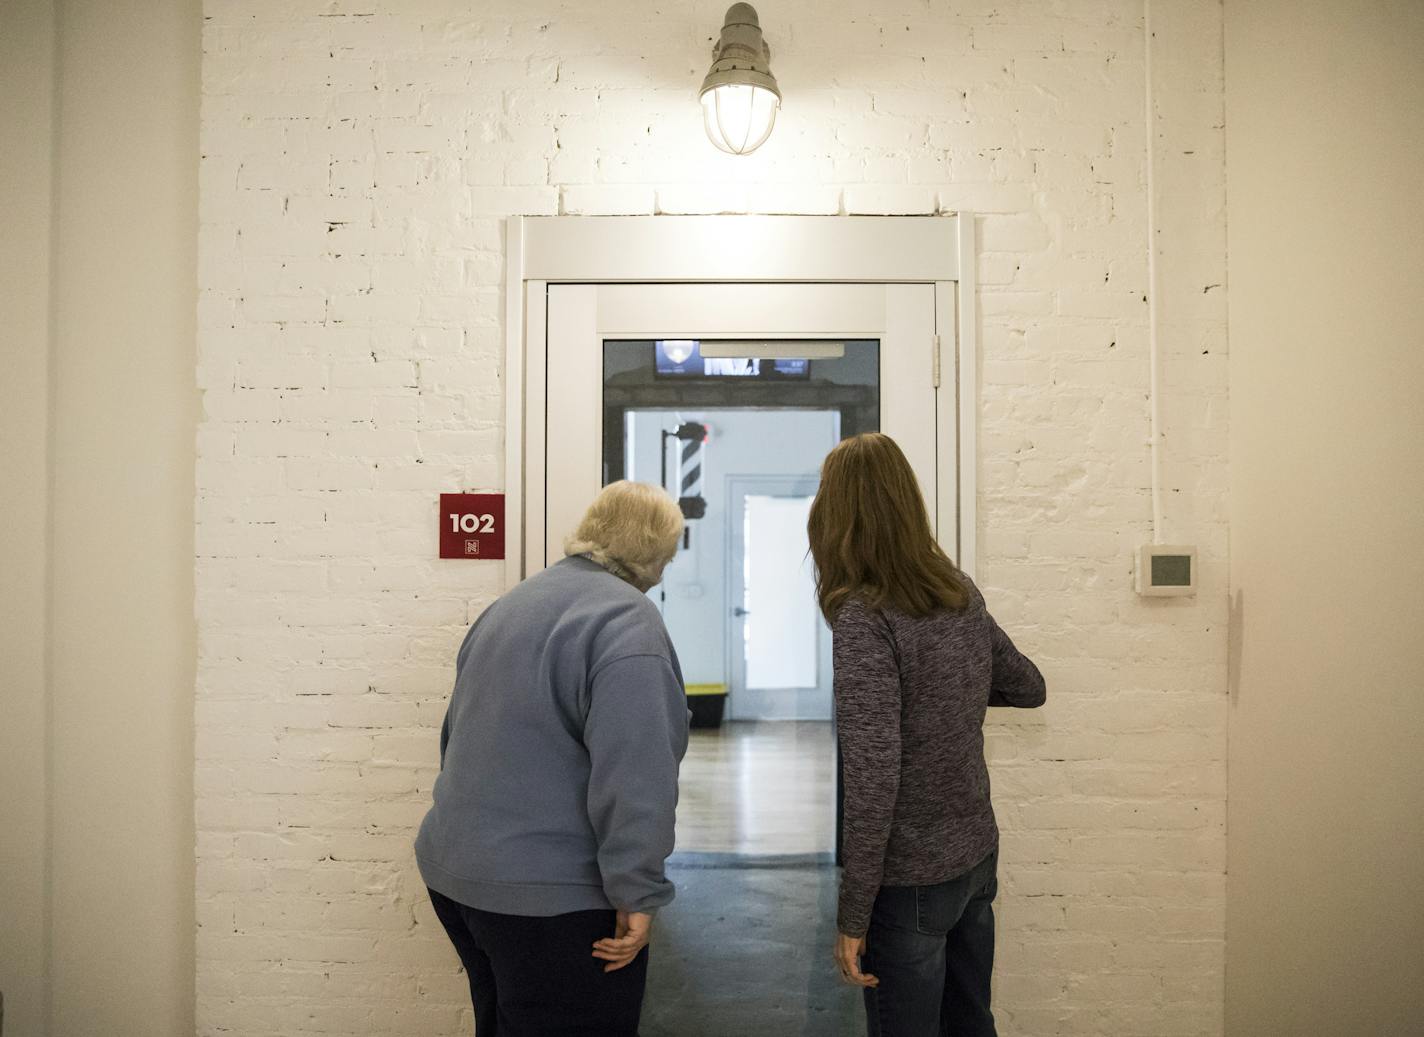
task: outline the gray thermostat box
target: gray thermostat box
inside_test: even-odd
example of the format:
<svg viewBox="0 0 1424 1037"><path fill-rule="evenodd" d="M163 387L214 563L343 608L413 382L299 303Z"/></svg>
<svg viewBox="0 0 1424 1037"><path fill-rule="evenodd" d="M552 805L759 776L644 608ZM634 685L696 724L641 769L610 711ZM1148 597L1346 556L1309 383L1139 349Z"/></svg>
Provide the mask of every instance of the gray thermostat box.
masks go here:
<svg viewBox="0 0 1424 1037"><path fill-rule="evenodd" d="M1195 547L1174 545L1145 545L1140 548L1137 559L1135 583L1137 593L1146 596L1185 596L1194 594L1197 586L1197 555Z"/></svg>

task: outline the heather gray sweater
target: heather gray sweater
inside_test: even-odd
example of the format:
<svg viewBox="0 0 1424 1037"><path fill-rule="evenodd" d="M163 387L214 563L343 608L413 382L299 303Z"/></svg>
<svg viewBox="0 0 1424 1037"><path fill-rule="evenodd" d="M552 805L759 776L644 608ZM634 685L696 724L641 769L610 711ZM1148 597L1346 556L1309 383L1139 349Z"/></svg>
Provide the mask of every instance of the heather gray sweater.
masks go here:
<svg viewBox="0 0 1424 1037"><path fill-rule="evenodd" d="M672 899L675 891L664 875L664 861L673 849L679 766L687 746L689 714L678 660L657 608L632 586L584 558L568 558L521 583L491 606L472 626L458 654L456 682L441 734L441 771L434 785L434 805L424 819L414 849L426 885L467 906L502 914L545 916L592 909L652 910Z"/></svg>
<svg viewBox="0 0 1424 1037"><path fill-rule="evenodd" d="M989 614L981 594L971 583L969 605L961 611L945 611L918 618L852 601L842 607L833 626L835 712L843 762L844 802L842 855L844 866L839 903L838 929L855 937L866 933L874 900L881 886L929 885L947 881L971 868L998 846L983 747L982 726L987 706L1036 707L1045 701L1045 682L1035 665L1019 652Z"/></svg>

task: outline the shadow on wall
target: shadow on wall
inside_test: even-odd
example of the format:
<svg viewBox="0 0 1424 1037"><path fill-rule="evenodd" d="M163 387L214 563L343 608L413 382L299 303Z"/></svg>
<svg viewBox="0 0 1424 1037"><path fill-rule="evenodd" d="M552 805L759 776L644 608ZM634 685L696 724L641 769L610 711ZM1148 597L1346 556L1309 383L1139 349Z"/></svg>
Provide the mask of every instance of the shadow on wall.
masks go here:
<svg viewBox="0 0 1424 1037"><path fill-rule="evenodd" d="M1238 588L1229 598L1227 650L1227 665L1228 697L1234 703L1238 700L1242 659L1244 622L1244 591Z"/></svg>

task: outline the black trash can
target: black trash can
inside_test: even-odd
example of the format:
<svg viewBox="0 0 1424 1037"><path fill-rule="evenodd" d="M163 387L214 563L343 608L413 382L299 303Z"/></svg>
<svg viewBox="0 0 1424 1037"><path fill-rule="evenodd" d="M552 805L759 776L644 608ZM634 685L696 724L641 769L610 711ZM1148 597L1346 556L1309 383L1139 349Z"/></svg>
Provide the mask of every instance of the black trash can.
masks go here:
<svg viewBox="0 0 1424 1037"><path fill-rule="evenodd" d="M715 729L720 727L723 721L727 693L725 684L688 684L686 688L688 705L691 712L690 727L702 729Z"/></svg>

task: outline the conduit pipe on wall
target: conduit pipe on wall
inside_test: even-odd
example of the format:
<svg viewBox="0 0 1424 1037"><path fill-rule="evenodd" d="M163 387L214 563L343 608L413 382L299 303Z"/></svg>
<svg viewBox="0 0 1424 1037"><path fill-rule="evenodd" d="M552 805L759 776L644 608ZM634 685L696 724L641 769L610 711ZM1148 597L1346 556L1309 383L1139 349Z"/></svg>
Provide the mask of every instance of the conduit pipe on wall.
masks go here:
<svg viewBox="0 0 1424 1037"><path fill-rule="evenodd" d="M1159 361L1157 305L1155 194L1155 111L1152 69L1152 39L1151 0L1144 0L1145 101L1147 225L1147 286L1148 316L1151 497L1153 544L1163 544L1162 522L1160 446Z"/></svg>

